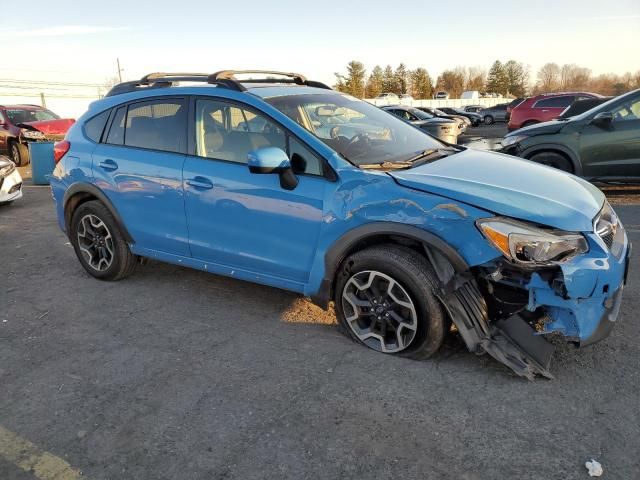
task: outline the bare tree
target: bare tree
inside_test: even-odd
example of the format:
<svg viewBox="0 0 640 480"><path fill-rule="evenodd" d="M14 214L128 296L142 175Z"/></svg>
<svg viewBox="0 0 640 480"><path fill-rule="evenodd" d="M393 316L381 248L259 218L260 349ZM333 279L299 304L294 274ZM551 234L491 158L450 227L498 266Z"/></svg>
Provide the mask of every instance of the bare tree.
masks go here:
<svg viewBox="0 0 640 480"><path fill-rule="evenodd" d="M555 63L546 63L537 73L538 82L537 87L541 92L550 92L557 91L560 85L560 67Z"/></svg>

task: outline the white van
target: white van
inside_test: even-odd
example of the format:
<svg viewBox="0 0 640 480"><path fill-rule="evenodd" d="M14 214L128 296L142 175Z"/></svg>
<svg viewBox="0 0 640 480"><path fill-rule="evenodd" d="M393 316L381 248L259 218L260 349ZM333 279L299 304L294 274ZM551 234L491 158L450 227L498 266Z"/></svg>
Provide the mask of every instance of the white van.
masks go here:
<svg viewBox="0 0 640 480"><path fill-rule="evenodd" d="M476 99L480 98L479 92L477 91L464 91L461 96L460 98L463 99Z"/></svg>

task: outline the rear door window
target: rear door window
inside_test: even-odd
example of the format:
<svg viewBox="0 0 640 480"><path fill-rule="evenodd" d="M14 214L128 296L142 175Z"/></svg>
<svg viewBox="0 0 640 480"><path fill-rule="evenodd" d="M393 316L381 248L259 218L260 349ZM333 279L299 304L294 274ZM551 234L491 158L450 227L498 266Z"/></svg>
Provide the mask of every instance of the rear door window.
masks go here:
<svg viewBox="0 0 640 480"><path fill-rule="evenodd" d="M111 123L111 126L104 142L113 145L123 145L124 141L124 136L126 116L127 106L122 107L118 108Z"/></svg>
<svg viewBox="0 0 640 480"><path fill-rule="evenodd" d="M128 146L168 152L186 153L186 132L187 110L186 102L181 99L163 99L137 103L129 105L126 123L124 144Z"/></svg>

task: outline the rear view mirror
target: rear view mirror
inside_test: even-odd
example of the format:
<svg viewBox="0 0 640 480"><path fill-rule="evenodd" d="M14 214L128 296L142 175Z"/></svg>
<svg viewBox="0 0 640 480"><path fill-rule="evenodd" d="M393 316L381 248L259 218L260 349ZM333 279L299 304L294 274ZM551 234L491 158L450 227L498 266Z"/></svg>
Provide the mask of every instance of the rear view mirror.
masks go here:
<svg viewBox="0 0 640 480"><path fill-rule="evenodd" d="M315 112L317 116L330 116L334 115L337 109L336 107L328 106L320 106L316 107Z"/></svg>
<svg viewBox="0 0 640 480"><path fill-rule="evenodd" d="M613 114L608 111L604 111L606 112L601 112L595 115L591 121L591 125L592 124L601 128L609 129L611 128L611 124L613 120Z"/></svg>
<svg viewBox="0 0 640 480"><path fill-rule="evenodd" d="M298 180L292 169L290 160L287 155L282 149L275 147L264 147L252 151L248 153L247 158L248 167L251 173L260 174L278 174L280 178L280 185L283 189L292 190L297 186Z"/></svg>

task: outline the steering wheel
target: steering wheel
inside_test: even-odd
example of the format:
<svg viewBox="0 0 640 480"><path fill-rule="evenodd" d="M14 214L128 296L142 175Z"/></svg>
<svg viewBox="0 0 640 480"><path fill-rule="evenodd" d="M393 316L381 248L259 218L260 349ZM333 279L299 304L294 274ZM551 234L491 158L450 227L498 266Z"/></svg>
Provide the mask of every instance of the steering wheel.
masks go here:
<svg viewBox="0 0 640 480"><path fill-rule="evenodd" d="M355 147L361 146L366 149L370 146L371 141L366 133L358 133L353 137L345 147L345 154L350 152Z"/></svg>

